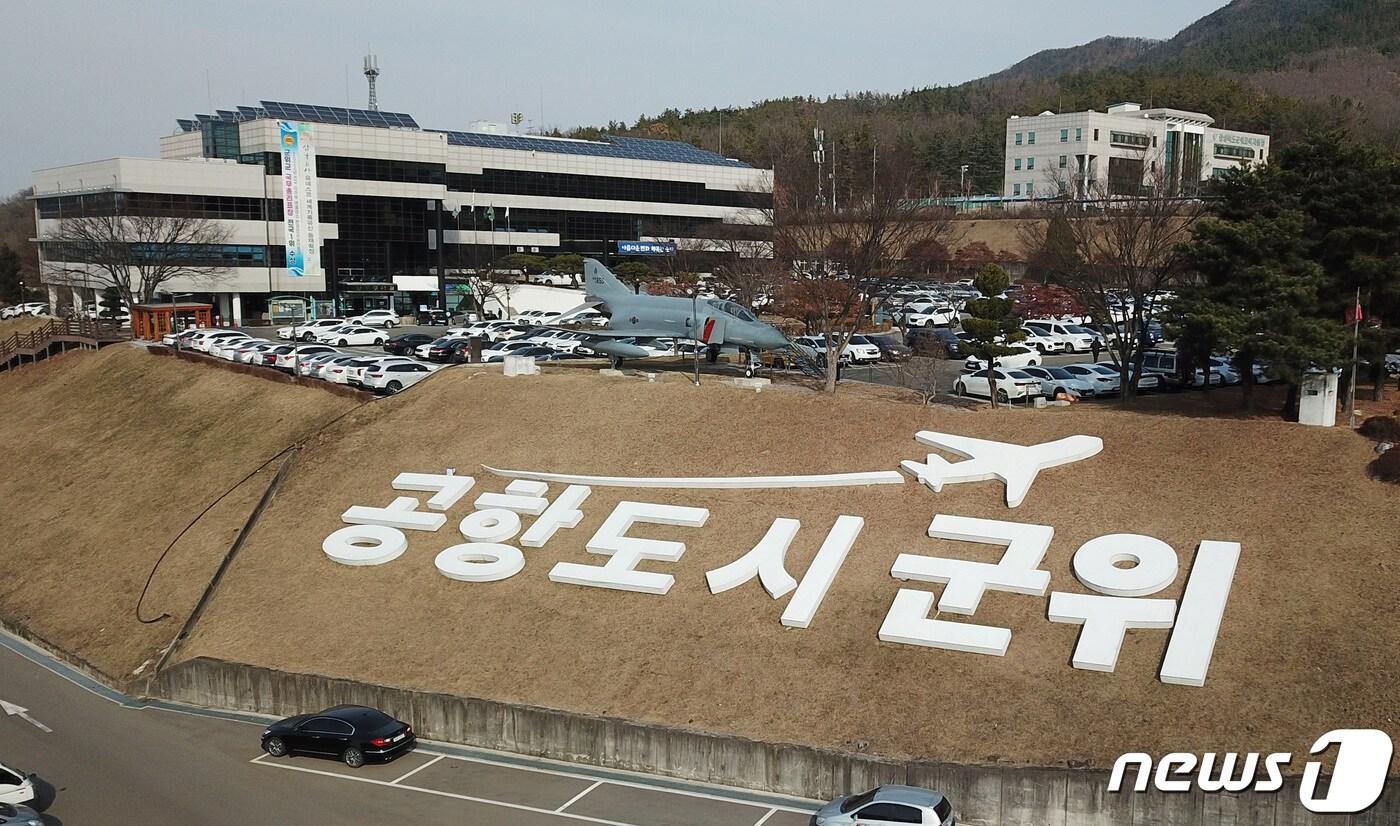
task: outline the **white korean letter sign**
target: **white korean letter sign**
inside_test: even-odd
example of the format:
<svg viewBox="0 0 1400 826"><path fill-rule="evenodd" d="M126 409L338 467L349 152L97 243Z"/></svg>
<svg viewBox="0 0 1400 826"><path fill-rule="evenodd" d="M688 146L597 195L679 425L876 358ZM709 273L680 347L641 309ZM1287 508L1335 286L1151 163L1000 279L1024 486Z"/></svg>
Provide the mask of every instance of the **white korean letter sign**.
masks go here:
<svg viewBox="0 0 1400 826"><path fill-rule="evenodd" d="M320 275L316 170L312 126L306 123L279 121L282 168L286 265L289 276Z"/></svg>

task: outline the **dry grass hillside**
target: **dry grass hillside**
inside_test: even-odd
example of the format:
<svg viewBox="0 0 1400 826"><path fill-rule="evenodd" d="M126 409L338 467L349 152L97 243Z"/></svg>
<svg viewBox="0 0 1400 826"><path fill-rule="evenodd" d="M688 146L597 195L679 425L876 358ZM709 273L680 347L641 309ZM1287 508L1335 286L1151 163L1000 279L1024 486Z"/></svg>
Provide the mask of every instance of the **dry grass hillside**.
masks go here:
<svg viewBox="0 0 1400 826"><path fill-rule="evenodd" d="M137 622L134 608L149 569L174 535L211 500L279 450L355 403L314 389L288 386L147 354L138 345L113 345L99 352L78 351L0 375L0 456L0 616L79 656L110 675L123 677L169 643L271 476L265 472L238 489L178 544L153 582L144 610L147 618L167 611L175 617L150 625Z"/></svg>
<svg viewBox="0 0 1400 826"><path fill-rule="evenodd" d="M23 335L45 326L53 320L47 316L36 317L32 316L22 316L17 318L0 321L0 341L15 335Z"/></svg>
<svg viewBox="0 0 1400 826"><path fill-rule="evenodd" d="M236 563L181 657L209 656L279 668L895 756L1053 764L1075 759L1102 766L1124 751L1305 751L1317 734L1336 727L1378 727L1398 734L1400 603L1393 549L1400 525L1396 489L1364 478L1370 443L1343 429L1317 430L1265 419L1218 419L1084 407L1052 411L970 412L900 403L849 388L833 398L790 387L757 394L710 383L697 390L675 375L653 383L569 370L518 380L466 368L444 372L409 393L354 412L314 439ZM1188 568L1201 539L1238 540L1244 551L1205 688L1166 686L1155 678L1168 639L1165 631L1129 631L1115 674L1080 671L1068 666L1079 628L1046 620L1047 599L989 591L972 622L1011 628L1012 646L1004 659L879 642L876 635L898 587L889 570L900 551L995 562L997 548L928 539L924 532L936 512L1052 525L1057 532L1045 562L1054 589L1083 592L1070 567L1077 546L1102 534L1137 531L1167 541ZM919 486L755 492L594 489L579 526L526 553L526 569L503 583L467 584L437 574L432 558L459 540L455 527L479 491L502 491L505 481L475 470L479 464L588 474L733 475L890 469L923 453L912 437L922 428L1028 443L1079 433L1100 435L1106 449L1091 460L1042 474L1021 509L1007 510L1000 483L957 484L937 493ZM350 504L385 505L396 495L389 483L401 471L441 472L447 465L478 476L477 486L438 533L411 533L408 552L382 567L346 567L329 561L319 548ZM837 515L861 515L867 522L810 629L788 630L778 623L783 607L754 582L720 595L709 594L703 574L744 554L779 516L802 520L787 566L799 579ZM688 542L680 562L643 562L642 569L675 574L675 587L664 597L552 583L546 576L555 562L601 563L583 547L618 501L627 499L709 507L703 529L639 525L634 534ZM1184 574L1162 596L1180 596Z"/></svg>

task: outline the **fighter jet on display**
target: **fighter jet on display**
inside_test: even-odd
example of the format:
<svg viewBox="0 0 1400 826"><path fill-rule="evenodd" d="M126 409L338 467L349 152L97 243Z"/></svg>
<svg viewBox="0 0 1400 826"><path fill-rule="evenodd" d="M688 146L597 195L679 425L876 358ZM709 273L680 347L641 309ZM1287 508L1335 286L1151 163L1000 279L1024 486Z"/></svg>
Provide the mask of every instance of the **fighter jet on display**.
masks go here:
<svg viewBox="0 0 1400 826"><path fill-rule="evenodd" d="M563 317L586 308L598 308L609 317L607 329L578 331L588 338L585 346L612 359L615 367L628 358L643 358L651 354L645 348L619 340L626 338L669 338L695 340L707 346L707 359L713 364L722 348L735 348L750 355L750 371L758 352L786 349L792 346L786 336L776 328L759 320L751 310L737 303L712 297L695 299L687 297L658 296L634 292L606 267L594 259L584 258L586 303L565 313Z"/></svg>
<svg viewBox="0 0 1400 826"><path fill-rule="evenodd" d="M914 437L919 442L965 457L964 461L950 462L937 454L928 454L926 463L904 460L900 465L919 481L940 492L944 484L998 479L1005 483L1007 507L1015 508L1022 503L1039 471L1089 458L1099 453L1104 445L1100 438L1081 435L1072 436L1050 442L1027 446L1004 443L923 430Z"/></svg>

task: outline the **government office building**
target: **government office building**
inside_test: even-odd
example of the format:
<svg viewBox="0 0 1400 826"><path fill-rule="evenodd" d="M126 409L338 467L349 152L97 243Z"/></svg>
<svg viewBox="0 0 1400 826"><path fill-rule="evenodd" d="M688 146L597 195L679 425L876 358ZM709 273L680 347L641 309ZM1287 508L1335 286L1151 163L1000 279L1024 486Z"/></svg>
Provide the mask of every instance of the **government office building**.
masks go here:
<svg viewBox="0 0 1400 826"><path fill-rule="evenodd" d="M620 241L640 241L716 250L715 240L759 235L772 199L772 172L679 142L616 136L585 140L517 134L508 126L478 122L466 131L427 130L407 114L263 101L258 105L177 121L177 131L160 139L160 158L121 157L37 171L33 174L36 235L50 304L95 302L101 291L81 262L65 261L64 245L51 240L66 219L83 215L187 215L219 222L224 242L186 250L199 275L178 277L161 288L185 300L210 301L224 321L239 324L268 317L279 296L310 296L327 312L346 313L389 307L408 315L421 306L457 308L469 274L512 252L540 254L576 253L613 261ZM305 145L296 173L297 211L312 216L293 231L294 249L311 246L310 267L288 267L285 204L293 204L281 173L288 128L298 130Z"/></svg>
<svg viewBox="0 0 1400 826"><path fill-rule="evenodd" d="M1071 197L1081 200L1141 194L1150 191L1189 197L1198 193L1203 182L1243 165L1265 163L1269 158L1270 136L1216 128L1210 115L1168 108L1145 109L1133 102L1110 106L1106 112L1043 113L1027 117L1014 115L1007 119L1003 199L1012 202Z"/></svg>

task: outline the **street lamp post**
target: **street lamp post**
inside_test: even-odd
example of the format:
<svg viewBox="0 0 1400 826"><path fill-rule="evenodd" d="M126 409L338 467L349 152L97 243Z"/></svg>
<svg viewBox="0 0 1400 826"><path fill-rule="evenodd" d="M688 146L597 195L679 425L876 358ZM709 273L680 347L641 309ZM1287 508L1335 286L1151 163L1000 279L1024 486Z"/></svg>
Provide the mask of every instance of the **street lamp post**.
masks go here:
<svg viewBox="0 0 1400 826"><path fill-rule="evenodd" d="M692 300L692 314L691 325L694 373L693 383L699 387L699 346L701 342L697 335L698 327L698 288L693 286L689 289Z"/></svg>
<svg viewBox="0 0 1400 826"><path fill-rule="evenodd" d="M179 335L180 331L176 329L178 318L178 301L179 297L193 297L194 294L185 293L181 294L166 291L165 293L170 299L172 307L171 320L171 329L174 346L177 352L181 350Z"/></svg>

